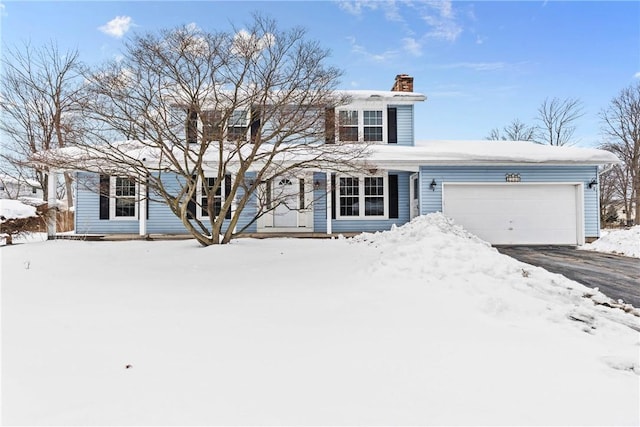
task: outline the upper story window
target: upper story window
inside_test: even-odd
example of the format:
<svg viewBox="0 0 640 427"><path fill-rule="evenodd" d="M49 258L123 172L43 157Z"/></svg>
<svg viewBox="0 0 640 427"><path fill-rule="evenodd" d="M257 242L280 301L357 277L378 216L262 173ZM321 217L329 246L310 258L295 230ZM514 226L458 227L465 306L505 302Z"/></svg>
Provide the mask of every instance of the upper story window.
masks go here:
<svg viewBox="0 0 640 427"><path fill-rule="evenodd" d="M383 123L382 112L381 110L369 111L364 110L363 113L364 137L364 141L382 142L383 138L382 139L383 132Z"/></svg>
<svg viewBox="0 0 640 427"><path fill-rule="evenodd" d="M244 110L236 110L231 113L225 123L223 119L223 112L219 110L204 110L199 113L192 109L187 111L186 130L186 139L188 143L198 143L200 137L206 142L222 140L225 133L225 125L226 123L226 140L243 140L247 138L248 122L248 112Z"/></svg>
<svg viewBox="0 0 640 427"><path fill-rule="evenodd" d="M385 123L383 111L381 108L380 110L342 110L338 111L338 140L344 142L366 141L367 142L383 142L384 129Z"/></svg>
<svg viewBox="0 0 640 427"><path fill-rule="evenodd" d="M201 113L201 119L203 126L203 136L205 141L220 141L222 138L223 129L222 116L222 112L215 110L206 110Z"/></svg>
<svg viewBox="0 0 640 427"><path fill-rule="evenodd" d="M340 110L338 119L339 127L339 141L358 141L359 129L358 110Z"/></svg>
<svg viewBox="0 0 640 427"><path fill-rule="evenodd" d="M248 124L247 115L247 111L243 110L236 110L231 113L228 121L227 138L228 140L232 140L245 139L246 137Z"/></svg>

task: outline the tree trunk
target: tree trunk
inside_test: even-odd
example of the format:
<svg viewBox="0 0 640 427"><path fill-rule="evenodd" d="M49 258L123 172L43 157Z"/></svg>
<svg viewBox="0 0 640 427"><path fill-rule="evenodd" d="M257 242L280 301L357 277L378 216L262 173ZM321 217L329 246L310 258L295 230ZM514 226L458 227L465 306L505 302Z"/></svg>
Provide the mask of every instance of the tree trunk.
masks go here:
<svg viewBox="0 0 640 427"><path fill-rule="evenodd" d="M73 208L74 204L73 195L73 190L72 186L73 180L68 172L65 172L64 175L65 184L65 188L67 200L67 207L69 211Z"/></svg>

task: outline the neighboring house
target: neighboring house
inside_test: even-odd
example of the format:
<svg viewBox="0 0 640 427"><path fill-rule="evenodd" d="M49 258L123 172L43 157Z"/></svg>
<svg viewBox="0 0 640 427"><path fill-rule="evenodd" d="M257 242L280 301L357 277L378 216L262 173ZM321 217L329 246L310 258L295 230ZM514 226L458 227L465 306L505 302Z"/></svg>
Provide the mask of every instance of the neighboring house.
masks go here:
<svg viewBox="0 0 640 427"><path fill-rule="evenodd" d="M39 182L31 179L22 178L18 179L5 174L0 174L0 199L9 199L28 198L32 199L43 200L44 195L43 190Z"/></svg>
<svg viewBox="0 0 640 427"><path fill-rule="evenodd" d="M250 225L245 233L338 233L388 230L394 225L404 224L416 216L440 211L483 239L495 244L555 244L578 245L599 236L598 166L617 162L616 157L603 150L546 146L525 142L493 141L416 141L414 135L414 105L427 99L423 94L413 92L413 77L398 75L392 91L349 91L353 103L334 110L338 126L327 138L328 142L368 141L373 144L366 164L373 165L366 175L342 175L312 169L298 176L285 176L269 184L269 191L287 195L288 200ZM181 222L164 204L151 201L142 205L138 186L131 179L77 172L75 231L79 234L181 234L186 232ZM216 198L216 204L224 201L226 186L235 178L230 173ZM257 206L249 206L245 209L247 220L254 217ZM240 117L238 123L249 123L246 117ZM110 189L101 195L97 188Z"/></svg>

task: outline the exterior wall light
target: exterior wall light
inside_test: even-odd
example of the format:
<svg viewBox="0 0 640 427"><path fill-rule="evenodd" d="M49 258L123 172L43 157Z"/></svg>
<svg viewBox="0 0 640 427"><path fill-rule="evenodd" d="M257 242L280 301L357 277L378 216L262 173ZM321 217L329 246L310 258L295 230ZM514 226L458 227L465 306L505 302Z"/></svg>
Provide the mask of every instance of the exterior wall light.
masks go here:
<svg viewBox="0 0 640 427"><path fill-rule="evenodd" d="M436 179L432 179L431 184L430 182L429 188L433 191L435 191L437 184L435 180Z"/></svg>
<svg viewBox="0 0 640 427"><path fill-rule="evenodd" d="M521 182L521 178L520 174L516 173L507 173L505 176L506 183L507 182Z"/></svg>
<svg viewBox="0 0 640 427"><path fill-rule="evenodd" d="M589 182L588 187L590 189L592 189L598 185L597 180L598 179L594 178Z"/></svg>

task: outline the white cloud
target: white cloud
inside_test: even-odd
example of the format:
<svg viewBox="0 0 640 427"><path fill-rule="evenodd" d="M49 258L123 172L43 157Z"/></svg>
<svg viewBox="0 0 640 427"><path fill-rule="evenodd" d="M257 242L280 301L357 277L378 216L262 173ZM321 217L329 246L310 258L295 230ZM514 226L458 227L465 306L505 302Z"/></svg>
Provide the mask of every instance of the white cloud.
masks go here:
<svg viewBox="0 0 640 427"><path fill-rule="evenodd" d="M418 57L422 55L422 47L420 43L413 38L409 37L407 37L402 40L403 44L404 50L408 52L412 55Z"/></svg>
<svg viewBox="0 0 640 427"><path fill-rule="evenodd" d="M364 9L375 10L379 7L379 2L370 0L339 0L337 1L339 8L351 14L356 16L360 16Z"/></svg>
<svg viewBox="0 0 640 427"><path fill-rule="evenodd" d="M463 30L453 10L451 0L441 1L433 0L425 3L427 7L422 10L422 18L431 29L426 33L426 37L453 42L456 40Z"/></svg>
<svg viewBox="0 0 640 427"><path fill-rule="evenodd" d="M1 3L0 4L0 16L5 17L9 16L8 15L6 11L6 7L5 4Z"/></svg>
<svg viewBox="0 0 640 427"><path fill-rule="evenodd" d="M447 69L464 68L471 69L477 71L493 71L502 69L507 68L508 64L501 62L459 62L461 63L444 64L437 67L438 68Z"/></svg>
<svg viewBox="0 0 640 427"><path fill-rule="evenodd" d="M634 78L640 79L640 71L638 73L637 71L634 75Z"/></svg>
<svg viewBox="0 0 640 427"><path fill-rule="evenodd" d="M132 18L128 16L118 16L102 26L98 27L99 30L108 35L117 38L123 37L125 33L129 30L132 24Z"/></svg>
<svg viewBox="0 0 640 427"><path fill-rule="evenodd" d="M358 44L355 37L347 37L351 45L351 51L354 53L364 57L369 60L376 62L383 62L395 57L396 57L398 52L393 50L388 50L384 52L380 53L373 53L366 50L366 48Z"/></svg>

